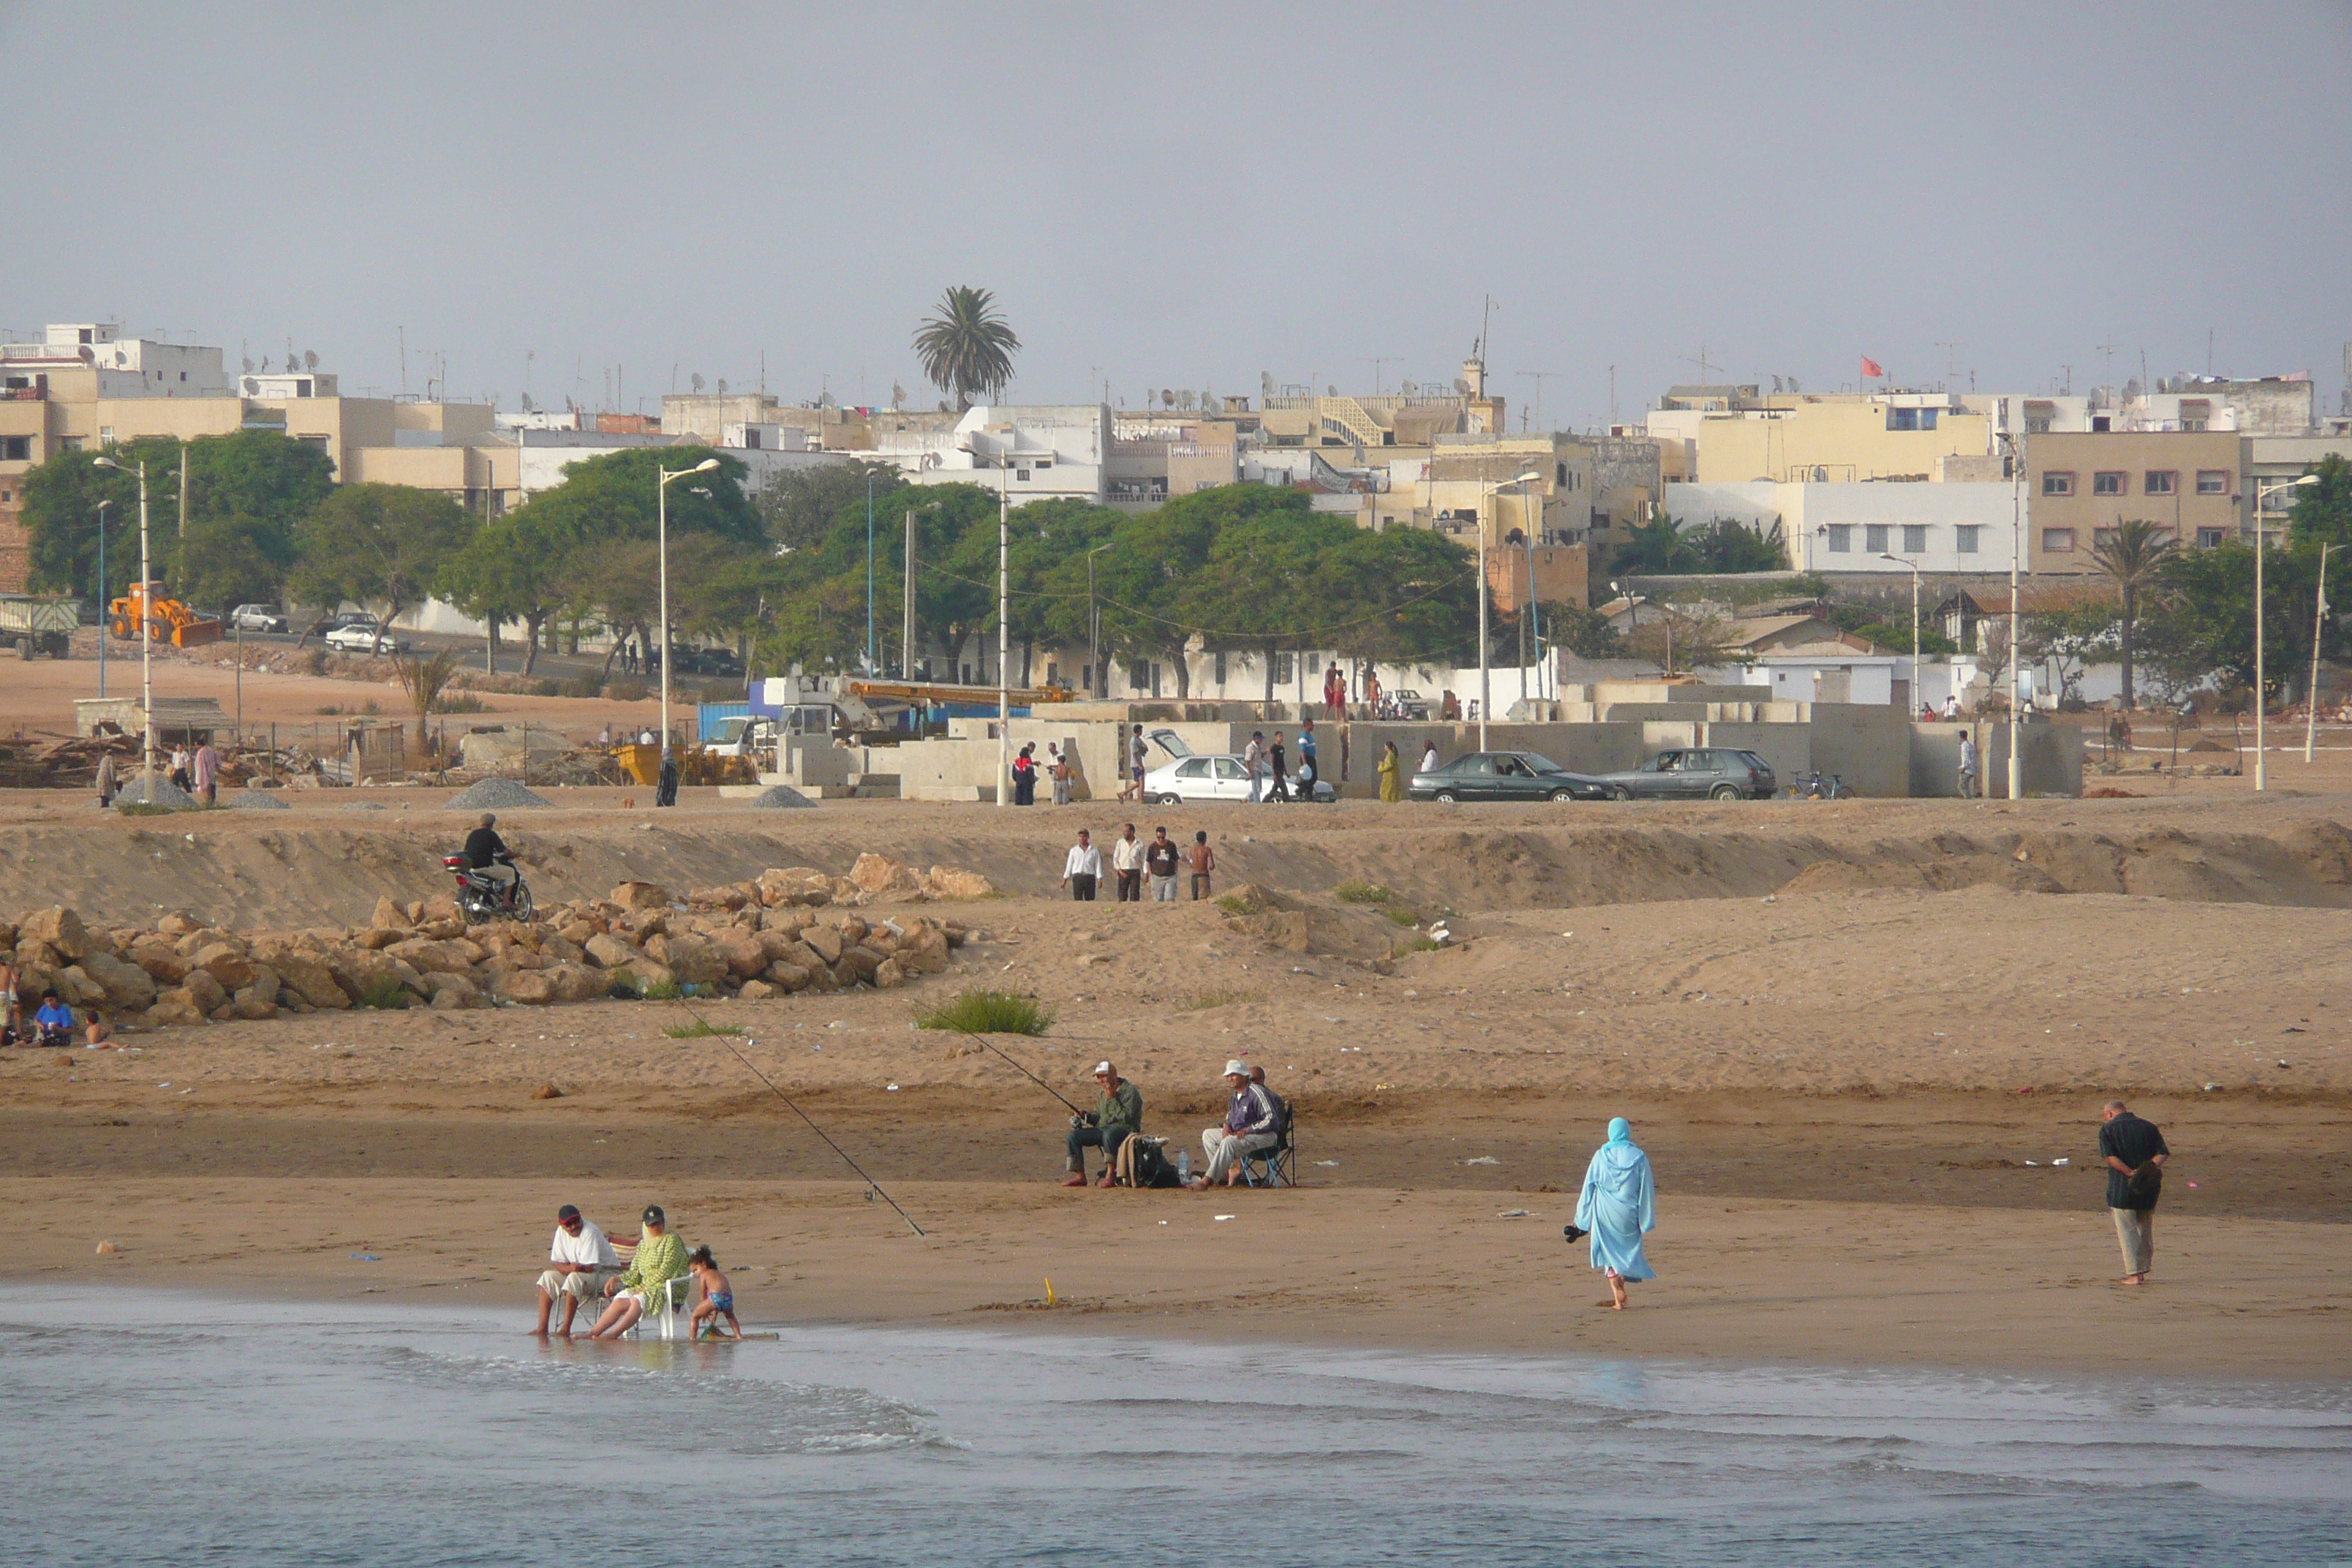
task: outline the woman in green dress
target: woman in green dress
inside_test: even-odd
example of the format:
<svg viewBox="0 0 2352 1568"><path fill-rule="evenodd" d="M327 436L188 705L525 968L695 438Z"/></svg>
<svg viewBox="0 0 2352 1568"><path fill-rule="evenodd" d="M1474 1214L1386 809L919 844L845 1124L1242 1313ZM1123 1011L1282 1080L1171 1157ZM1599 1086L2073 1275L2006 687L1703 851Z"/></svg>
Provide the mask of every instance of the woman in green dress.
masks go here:
<svg viewBox="0 0 2352 1568"><path fill-rule="evenodd" d="M663 1300L667 1281L686 1277L689 1272L688 1253L681 1238L667 1231L665 1212L659 1205L649 1205L643 1214L644 1227L629 1268L607 1288L614 1299L594 1327L592 1338L617 1338L635 1324L650 1308Z"/></svg>
<svg viewBox="0 0 2352 1568"><path fill-rule="evenodd" d="M1400 760L1395 742L1387 742L1378 764L1379 781L1379 797L1384 803L1399 803L1404 798Z"/></svg>

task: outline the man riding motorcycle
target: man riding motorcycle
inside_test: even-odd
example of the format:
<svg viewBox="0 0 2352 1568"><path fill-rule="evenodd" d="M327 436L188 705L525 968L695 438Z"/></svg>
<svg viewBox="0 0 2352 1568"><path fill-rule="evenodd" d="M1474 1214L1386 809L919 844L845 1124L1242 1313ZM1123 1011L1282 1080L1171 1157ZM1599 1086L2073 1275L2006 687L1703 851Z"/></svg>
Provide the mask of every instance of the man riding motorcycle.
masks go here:
<svg viewBox="0 0 2352 1568"><path fill-rule="evenodd" d="M469 833L462 851L472 868L499 889L499 897L504 904L511 905L519 876L509 851L495 830L495 815L484 813L478 827Z"/></svg>

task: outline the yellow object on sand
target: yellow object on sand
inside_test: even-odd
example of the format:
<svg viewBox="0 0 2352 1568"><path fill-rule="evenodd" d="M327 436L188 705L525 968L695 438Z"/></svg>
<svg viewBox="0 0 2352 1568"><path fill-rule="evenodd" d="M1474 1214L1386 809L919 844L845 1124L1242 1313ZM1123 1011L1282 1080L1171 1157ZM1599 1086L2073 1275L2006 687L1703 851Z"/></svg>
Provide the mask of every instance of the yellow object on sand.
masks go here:
<svg viewBox="0 0 2352 1568"><path fill-rule="evenodd" d="M1045 1278L1045 1305L1051 1307L1055 1304L1056 1299L1049 1278Z"/></svg>

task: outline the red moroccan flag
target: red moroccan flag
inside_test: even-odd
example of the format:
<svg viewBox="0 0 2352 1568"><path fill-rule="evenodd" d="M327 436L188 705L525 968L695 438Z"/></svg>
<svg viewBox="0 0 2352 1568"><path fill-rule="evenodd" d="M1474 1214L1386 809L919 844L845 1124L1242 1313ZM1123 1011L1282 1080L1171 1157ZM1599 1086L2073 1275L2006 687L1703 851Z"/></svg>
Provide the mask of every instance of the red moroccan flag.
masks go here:
<svg viewBox="0 0 2352 1568"><path fill-rule="evenodd" d="M1862 374L1865 377L1884 377L1885 374L1878 363L1865 355L1861 358Z"/></svg>

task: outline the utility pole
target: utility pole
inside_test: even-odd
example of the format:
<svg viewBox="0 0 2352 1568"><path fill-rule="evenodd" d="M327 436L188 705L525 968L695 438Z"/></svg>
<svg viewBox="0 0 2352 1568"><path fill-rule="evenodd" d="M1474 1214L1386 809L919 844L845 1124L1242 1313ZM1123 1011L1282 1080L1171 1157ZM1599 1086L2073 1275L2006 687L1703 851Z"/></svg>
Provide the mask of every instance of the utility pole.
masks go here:
<svg viewBox="0 0 2352 1568"><path fill-rule="evenodd" d="M904 574L902 623L902 658L900 679L911 682L914 679L915 626L917 539L915 509L910 508L906 512L903 559Z"/></svg>

